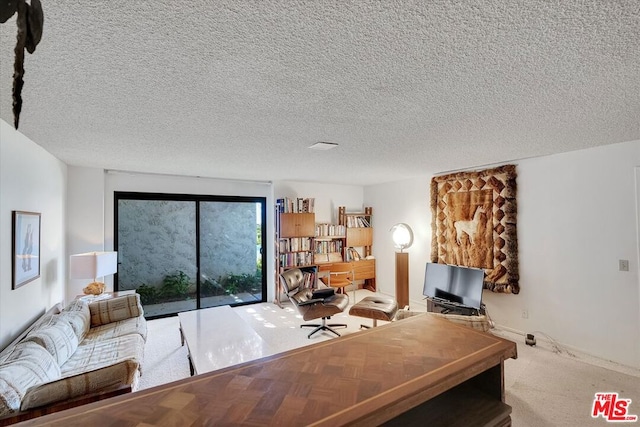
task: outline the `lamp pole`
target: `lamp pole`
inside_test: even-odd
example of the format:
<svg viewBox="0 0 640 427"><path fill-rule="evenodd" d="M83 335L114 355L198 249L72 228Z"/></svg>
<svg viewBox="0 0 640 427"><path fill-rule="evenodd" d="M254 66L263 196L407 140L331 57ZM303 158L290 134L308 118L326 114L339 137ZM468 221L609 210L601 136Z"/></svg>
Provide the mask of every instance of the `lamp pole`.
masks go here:
<svg viewBox="0 0 640 427"><path fill-rule="evenodd" d="M408 308L409 304L409 254L403 251L412 245L413 241L413 233L410 226L405 223L398 223L391 228L392 236L395 247L401 251L396 252L396 299L399 309Z"/></svg>
<svg viewBox="0 0 640 427"><path fill-rule="evenodd" d="M396 252L396 289L395 287L397 304L400 309L407 307L409 304L409 254L406 252Z"/></svg>

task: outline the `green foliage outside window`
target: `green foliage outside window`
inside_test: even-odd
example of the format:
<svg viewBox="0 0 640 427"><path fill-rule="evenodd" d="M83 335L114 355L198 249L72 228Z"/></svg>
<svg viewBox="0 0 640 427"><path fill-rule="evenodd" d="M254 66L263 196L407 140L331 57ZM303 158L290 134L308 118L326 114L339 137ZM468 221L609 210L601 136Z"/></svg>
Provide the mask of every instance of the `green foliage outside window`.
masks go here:
<svg viewBox="0 0 640 427"><path fill-rule="evenodd" d="M136 291L140 296L140 300L143 305L155 304L155 303L159 302L159 292L157 288L150 286L146 284L143 284L137 288Z"/></svg>
<svg viewBox="0 0 640 427"><path fill-rule="evenodd" d="M190 277L182 271L178 271L177 273L165 276L160 292L165 299L174 300L186 299L189 295Z"/></svg>
<svg viewBox="0 0 640 427"><path fill-rule="evenodd" d="M201 297L207 297L229 295L241 293L249 293L253 294L260 293L262 288L262 272L261 263L258 263L255 274L228 274L215 279L204 277L201 283ZM163 280L162 286L159 288L143 284L137 288L137 293L140 294L141 303L145 305L174 301L179 301L195 297L194 287L190 283L190 277L182 271L177 271L176 273L167 275Z"/></svg>

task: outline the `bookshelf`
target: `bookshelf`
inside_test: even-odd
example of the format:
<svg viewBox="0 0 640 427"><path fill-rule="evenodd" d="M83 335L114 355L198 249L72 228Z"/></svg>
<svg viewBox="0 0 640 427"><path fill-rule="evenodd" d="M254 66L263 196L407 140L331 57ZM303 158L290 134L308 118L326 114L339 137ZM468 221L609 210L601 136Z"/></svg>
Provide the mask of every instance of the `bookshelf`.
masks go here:
<svg viewBox="0 0 640 427"><path fill-rule="evenodd" d="M281 198L276 201L276 237L275 241L276 267L276 290L275 303L281 306L281 295L282 291L279 279L279 275L287 269L300 268L305 276L305 287L316 287L317 273L317 267L314 262L315 242L316 231L315 226L314 199L302 198L293 199Z"/></svg>
<svg viewBox="0 0 640 427"><path fill-rule="evenodd" d="M322 223L317 223L315 229L315 240L314 263L319 264L343 261L343 255L345 247L346 233L346 227L338 224Z"/></svg>
<svg viewBox="0 0 640 427"><path fill-rule="evenodd" d="M349 248L362 248L363 252L360 254L361 258L366 258L372 254L373 233L372 222L372 207L365 207L364 212L354 212L352 213L346 212L346 208L341 206L338 209L339 224L346 226L346 242L347 256ZM348 256L347 260L352 260Z"/></svg>
<svg viewBox="0 0 640 427"><path fill-rule="evenodd" d="M371 207L365 207L363 212L347 212L345 206L338 207L338 220L339 224L345 226L345 240L343 252L344 260L352 262L354 267L355 280L364 280L364 284L365 288L375 292L376 290L375 275L375 260L372 256L373 232L372 222L373 216Z"/></svg>

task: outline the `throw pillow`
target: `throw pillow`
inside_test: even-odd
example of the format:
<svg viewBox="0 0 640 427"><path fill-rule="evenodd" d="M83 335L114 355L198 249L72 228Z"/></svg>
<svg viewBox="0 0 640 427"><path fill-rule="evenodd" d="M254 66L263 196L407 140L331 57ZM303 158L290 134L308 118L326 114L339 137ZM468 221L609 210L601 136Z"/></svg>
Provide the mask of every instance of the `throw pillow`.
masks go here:
<svg viewBox="0 0 640 427"><path fill-rule="evenodd" d="M63 319L57 318L48 325L35 330L29 333L24 341L32 341L44 347L54 358L59 365L64 364L69 357L75 352L78 346L78 339L74 331L69 323Z"/></svg>
<svg viewBox="0 0 640 427"><path fill-rule="evenodd" d="M91 316L91 326L93 327L144 315L143 309L140 303L139 294L132 294L94 302L89 304Z"/></svg>
<svg viewBox="0 0 640 427"><path fill-rule="evenodd" d="M74 300L67 306L59 316L70 324L80 343L84 339L90 328L91 317L89 307L87 302L80 300Z"/></svg>

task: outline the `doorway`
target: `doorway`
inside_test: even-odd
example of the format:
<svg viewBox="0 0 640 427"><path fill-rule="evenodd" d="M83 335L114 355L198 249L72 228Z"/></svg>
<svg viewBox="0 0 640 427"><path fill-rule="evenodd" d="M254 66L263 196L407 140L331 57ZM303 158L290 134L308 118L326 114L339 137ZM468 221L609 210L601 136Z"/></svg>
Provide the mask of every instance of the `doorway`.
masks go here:
<svg viewBox="0 0 640 427"><path fill-rule="evenodd" d="M146 318L164 317L183 311L223 305L235 306L266 301L265 247L266 197L209 196L154 193L114 192L114 246L118 254L118 271L114 279L114 290L136 290L140 295Z"/></svg>

